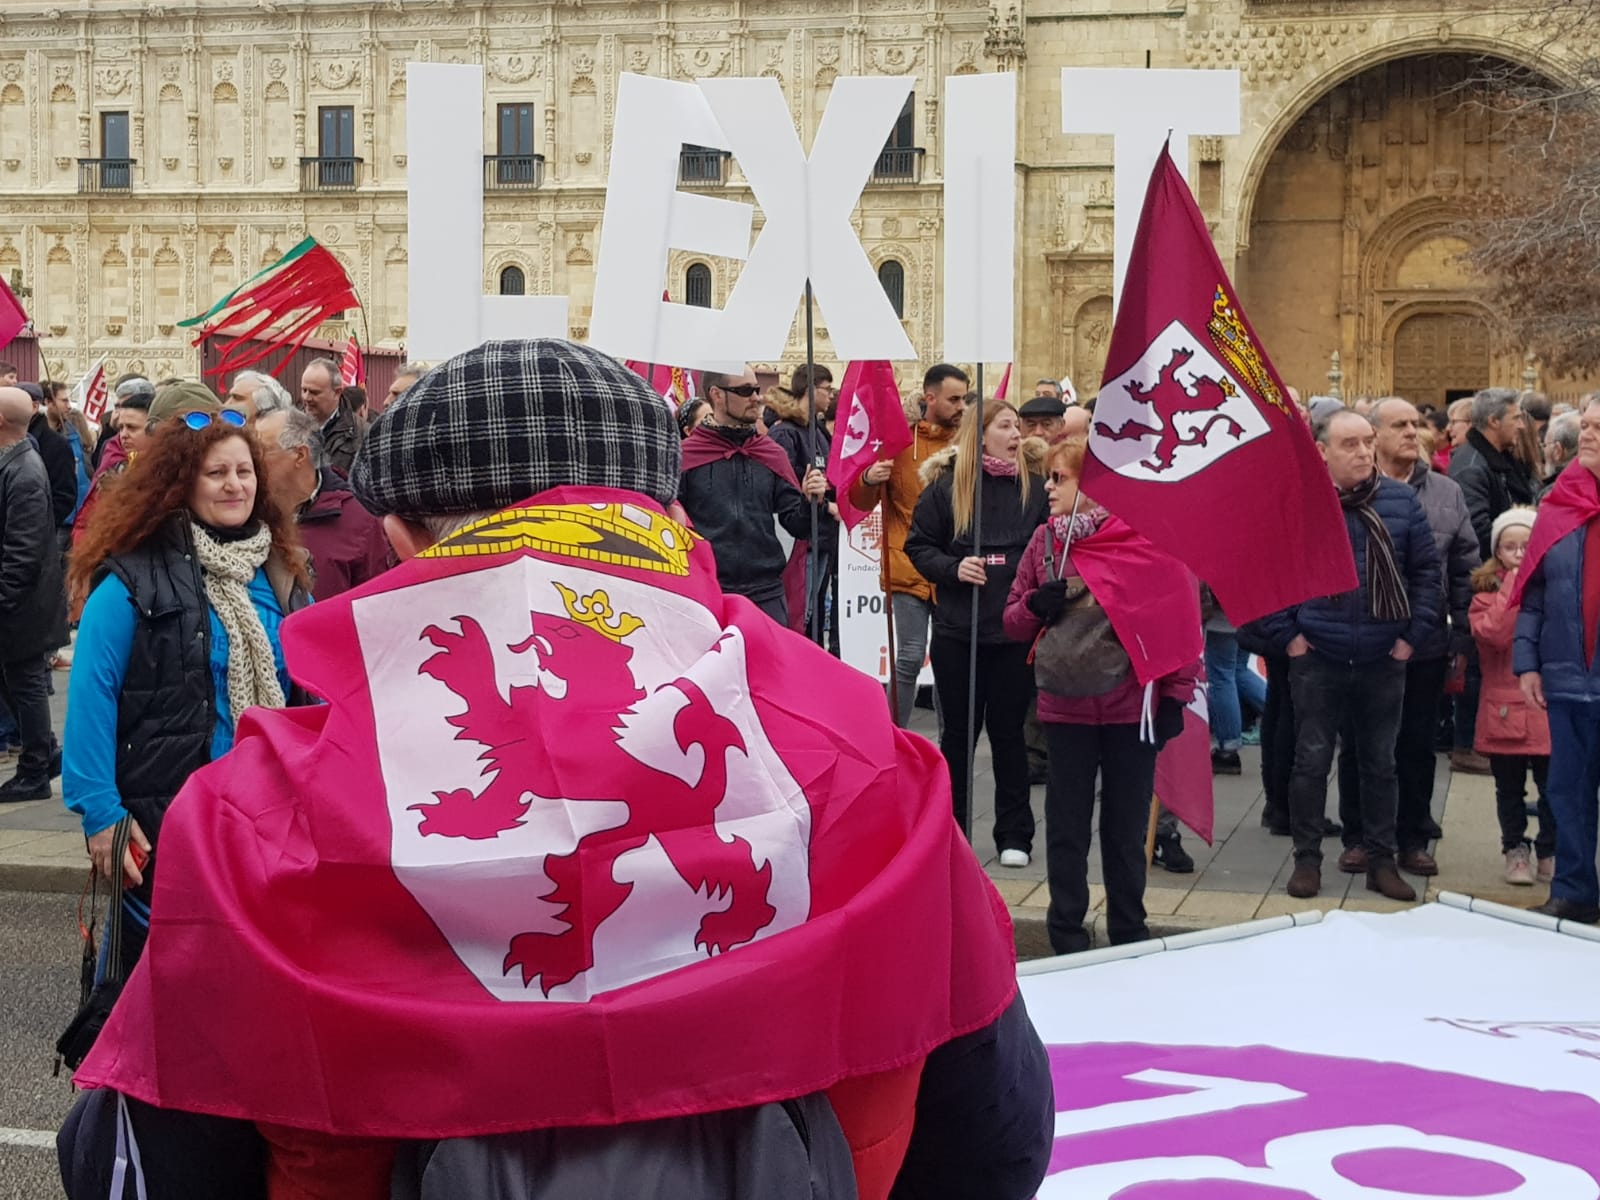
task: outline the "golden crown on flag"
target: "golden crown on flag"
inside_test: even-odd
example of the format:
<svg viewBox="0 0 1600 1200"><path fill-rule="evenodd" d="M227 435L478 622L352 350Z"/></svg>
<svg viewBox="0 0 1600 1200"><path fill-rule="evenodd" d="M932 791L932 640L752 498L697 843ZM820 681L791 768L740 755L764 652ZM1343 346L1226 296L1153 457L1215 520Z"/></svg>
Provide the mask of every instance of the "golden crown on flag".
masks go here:
<svg viewBox="0 0 1600 1200"><path fill-rule="evenodd" d="M1261 351L1254 341L1223 286L1219 284L1216 289L1212 317L1208 324L1208 331L1219 354L1262 398L1284 412L1288 411L1281 391L1273 377Z"/></svg>
<svg viewBox="0 0 1600 1200"><path fill-rule="evenodd" d="M690 553L700 537L664 514L632 504L590 504L586 505L542 505L510 509L472 523L424 553L424 557L477 557L527 550L562 558L687 577Z"/></svg>
<svg viewBox="0 0 1600 1200"><path fill-rule="evenodd" d="M644 626L644 621L632 614L618 612L613 608L608 592L602 588L581 599L576 591L557 582L553 584L561 595L565 609L572 620L589 628L618 643Z"/></svg>

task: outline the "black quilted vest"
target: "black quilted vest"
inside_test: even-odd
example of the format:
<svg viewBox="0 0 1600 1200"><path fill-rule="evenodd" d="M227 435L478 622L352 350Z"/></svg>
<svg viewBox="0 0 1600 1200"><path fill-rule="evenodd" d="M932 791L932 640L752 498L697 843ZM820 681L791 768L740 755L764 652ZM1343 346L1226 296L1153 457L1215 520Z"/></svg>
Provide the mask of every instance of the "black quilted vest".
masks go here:
<svg viewBox="0 0 1600 1200"><path fill-rule="evenodd" d="M100 570L114 575L126 586L137 614L137 623L119 703L116 781L124 805L155 845L164 810L194 770L208 762L216 717L211 671L209 610L187 516L179 513L135 550L109 558Z"/></svg>

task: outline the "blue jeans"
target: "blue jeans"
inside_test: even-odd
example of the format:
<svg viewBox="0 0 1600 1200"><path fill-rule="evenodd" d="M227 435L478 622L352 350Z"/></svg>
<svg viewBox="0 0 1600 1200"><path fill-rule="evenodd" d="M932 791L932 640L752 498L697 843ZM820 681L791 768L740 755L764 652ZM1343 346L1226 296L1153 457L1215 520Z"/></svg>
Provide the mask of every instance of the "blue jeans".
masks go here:
<svg viewBox="0 0 1600 1200"><path fill-rule="evenodd" d="M1212 735L1219 750L1236 753L1242 743L1243 709L1248 707L1259 713L1265 710L1266 684L1248 667L1248 656L1240 655L1236 636L1233 632L1207 631L1205 635L1205 663Z"/></svg>
<svg viewBox="0 0 1600 1200"><path fill-rule="evenodd" d="M1556 870L1551 885L1551 897L1586 906L1600 905L1600 880L1596 869L1597 826L1600 822L1600 705L1551 700L1548 709L1552 749L1548 779L1548 800L1556 821Z"/></svg>

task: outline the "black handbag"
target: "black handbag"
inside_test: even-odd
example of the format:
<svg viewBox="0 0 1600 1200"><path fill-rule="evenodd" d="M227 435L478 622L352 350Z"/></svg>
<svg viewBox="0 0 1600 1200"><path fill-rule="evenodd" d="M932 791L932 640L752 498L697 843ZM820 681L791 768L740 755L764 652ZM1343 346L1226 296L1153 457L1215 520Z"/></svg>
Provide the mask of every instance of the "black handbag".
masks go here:
<svg viewBox="0 0 1600 1200"><path fill-rule="evenodd" d="M56 1042L55 1074L59 1075L63 1062L75 1072L91 1051L123 988L122 967L122 919L123 861L131 835L131 817L125 817L115 826L112 849L111 902L104 935L107 957L106 975L96 982L95 975L98 957L94 926L98 905L98 874L91 866L90 917L84 928L84 944L81 968L79 1009Z"/></svg>
<svg viewBox="0 0 1600 1200"><path fill-rule="evenodd" d="M1108 617L1080 576L1067 577L1066 607L1059 619L1044 629L1034 644L1032 655L1037 687L1040 691L1075 698L1104 695L1126 682L1132 671L1131 660L1117 638ZM1047 524L1045 548L1047 576L1052 582L1059 577L1053 530Z"/></svg>

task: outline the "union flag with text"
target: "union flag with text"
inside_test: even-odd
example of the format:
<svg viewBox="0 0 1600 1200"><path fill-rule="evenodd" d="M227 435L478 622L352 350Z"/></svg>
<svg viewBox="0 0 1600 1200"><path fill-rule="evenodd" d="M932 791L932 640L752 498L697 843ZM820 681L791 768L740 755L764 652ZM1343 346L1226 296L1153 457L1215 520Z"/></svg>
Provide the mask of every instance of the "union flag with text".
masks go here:
<svg viewBox="0 0 1600 1200"><path fill-rule="evenodd" d="M1085 492L1191 568L1213 591L1236 625L1316 596L1340 593L1357 587L1354 561L1337 498L1313 439L1245 316L1186 183L1165 149L1151 175L1091 428L1083 481Z"/></svg>

